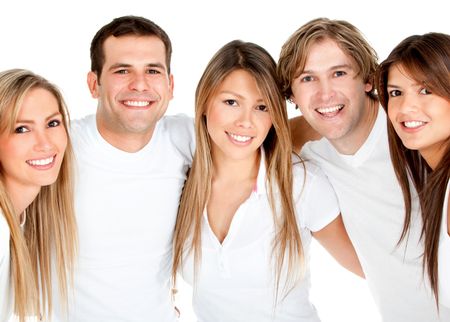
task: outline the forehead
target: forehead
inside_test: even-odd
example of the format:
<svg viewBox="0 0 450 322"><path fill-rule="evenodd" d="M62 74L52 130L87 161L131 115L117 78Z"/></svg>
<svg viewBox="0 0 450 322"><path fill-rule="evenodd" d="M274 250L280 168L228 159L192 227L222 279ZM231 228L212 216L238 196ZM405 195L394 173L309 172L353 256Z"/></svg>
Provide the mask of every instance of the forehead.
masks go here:
<svg viewBox="0 0 450 322"><path fill-rule="evenodd" d="M310 70L315 71L326 70L335 66L342 66L346 65L351 68L355 68L356 63L354 59L347 53L346 53L336 41L329 38L322 38L312 43L309 47L305 62L304 70Z"/></svg>
<svg viewBox="0 0 450 322"><path fill-rule="evenodd" d="M218 91L223 90L227 90L228 88L232 88L238 91L256 91L259 95L260 90L259 89L255 78L249 71L241 69L237 69L228 74L221 82L218 87Z"/></svg>
<svg viewBox="0 0 450 322"><path fill-rule="evenodd" d="M59 110L59 106L57 98L48 90L44 88L40 87L36 87L31 89L26 93L20 106L18 112L18 116L33 115L39 115L45 112L55 112Z"/></svg>
<svg viewBox="0 0 450 322"><path fill-rule="evenodd" d="M129 61L137 60L142 61L147 61L147 63L160 63L167 68L165 61L166 59L166 53L165 46L162 40L156 36L148 36L126 35L117 37L113 36L108 37L103 44L103 48L105 60L105 65L121 63L129 63Z"/></svg>

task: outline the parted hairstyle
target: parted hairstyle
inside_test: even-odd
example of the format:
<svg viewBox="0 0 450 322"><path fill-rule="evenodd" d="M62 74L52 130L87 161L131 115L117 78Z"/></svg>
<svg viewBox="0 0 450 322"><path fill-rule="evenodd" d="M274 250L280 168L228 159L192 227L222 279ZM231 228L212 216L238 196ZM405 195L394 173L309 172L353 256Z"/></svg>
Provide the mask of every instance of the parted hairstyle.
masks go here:
<svg viewBox="0 0 450 322"><path fill-rule="evenodd" d="M327 18L317 18L305 24L292 34L282 47L277 68L277 73L281 83L283 95L289 100L293 94L291 86L294 80L303 72L311 46L326 39L330 39L336 42L343 52L353 58L359 70L357 75L362 77L364 83L369 83L373 84L373 80L377 66L378 57L375 51L369 44L358 29L347 21L341 20L331 20ZM374 89L366 94L371 98L377 100Z"/></svg>
<svg viewBox="0 0 450 322"><path fill-rule="evenodd" d="M165 31L151 20L141 17L129 15L116 18L106 25L104 26L97 32L92 40L90 49L91 67L91 71L95 72L99 81L105 60L105 55L103 46L106 39L111 36L116 37L127 36L131 35L138 36L155 36L161 40L164 44L166 53L166 63L169 75L170 73L170 66L172 51L172 45L170 39Z"/></svg>
<svg viewBox="0 0 450 322"><path fill-rule="evenodd" d="M388 136L391 157L395 172L403 193L405 208L405 220L401 238L405 238L409 230L411 221L411 211L412 197L408 178L412 179L413 184L418 193L423 223L422 236L425 246L423 266L428 275L432 289L438 303L438 267L437 258L439 243L439 234L442 221L442 208L445 198L446 187L450 176L450 137L446 140L444 148L444 156L433 171L417 150L411 150L405 147L390 121L388 121ZM381 63L377 72L377 88L381 104L387 112L389 108L389 94L387 88L388 77L390 69L394 66L401 66L411 78L435 94L450 101L450 36L442 33L429 33L422 35L414 35L405 39L396 46L385 60Z"/></svg>
<svg viewBox="0 0 450 322"><path fill-rule="evenodd" d="M293 198L292 165L292 147L285 101L281 93L276 76L276 63L267 51L261 47L253 43L234 40L222 47L213 57L208 64L197 86L195 98L195 119L196 149L191 169L183 191L174 234L174 254L172 275L175 284L177 269L182 266L185 248L194 254L195 273L201 260L201 229L202 215L210 197L213 166L211 151L211 139L208 133L205 114L207 108L224 79L234 71L243 70L251 74L254 78L266 104L273 124L263 144L266 161L268 190L276 231L273 242L273 252L277 254L275 264L277 297L281 271L287 261L287 278L284 285L285 293L293 287L298 280L299 272L303 262L303 252L300 234L296 221ZM277 192L277 202L275 202L275 192Z"/></svg>
<svg viewBox="0 0 450 322"><path fill-rule="evenodd" d="M0 163L0 207L10 229L11 270L11 283L14 290L14 310L21 322L25 321L25 315L37 315L45 316L46 311L50 312L52 307L52 265L56 268L57 276L60 286L59 290L62 297L67 299L68 285L71 280L72 272L77 246L76 224L74 215L72 177L73 155L72 148L68 134L69 118L68 112L62 96L59 90L45 79L29 71L21 69L12 69L0 73L0 132L13 133L20 108L25 97L31 90L38 88L47 90L56 98L68 138L67 145L57 180L53 184L41 187L40 191L35 199L26 209L26 220L23 233L20 226L19 217L15 212L10 198L7 193L4 181L4 170Z"/></svg>

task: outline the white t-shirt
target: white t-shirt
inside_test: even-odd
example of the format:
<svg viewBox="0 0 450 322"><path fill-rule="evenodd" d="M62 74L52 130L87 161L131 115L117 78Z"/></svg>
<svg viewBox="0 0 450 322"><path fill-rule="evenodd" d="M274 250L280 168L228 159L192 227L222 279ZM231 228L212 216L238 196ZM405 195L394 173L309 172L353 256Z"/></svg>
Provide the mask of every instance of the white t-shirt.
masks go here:
<svg viewBox="0 0 450 322"><path fill-rule="evenodd" d="M336 193L346 228L360 259L370 289L384 322L419 322L450 321L450 310L440 307L440 319L437 312L436 304L430 288L423 274L422 265L423 246L420 241L421 223L417 199L413 203L411 228L407 241L397 246L404 223L404 200L390 158L386 126L387 122L384 110L379 108L377 119L367 140L355 155L342 155L325 139L307 143L301 151L303 157L318 163L329 179Z"/></svg>
<svg viewBox="0 0 450 322"><path fill-rule="evenodd" d="M450 309L450 237L447 230L448 224L447 218L448 204L448 198L450 191L450 181L448 181L447 186L443 208L442 215L441 231L439 243L438 254L438 272L439 294L439 299L440 303Z"/></svg>
<svg viewBox="0 0 450 322"><path fill-rule="evenodd" d="M193 119L181 115L163 117L157 124L150 142L137 153L128 153L115 148L106 142L98 132L94 115L72 123L71 131L78 171L75 192L76 214L79 238L79 250L74 280L74 290L69 292L69 303L68 322L156 321L161 322L177 321L170 295L170 283L172 248L172 237L181 193L194 150L194 140ZM61 303L56 302L54 313L57 321L66 321L66 315L61 310ZM59 294L55 288L55 297Z"/></svg>
<svg viewBox="0 0 450 322"><path fill-rule="evenodd" d="M209 226L206 212L203 217L202 230L202 259L196 280L194 284L194 266L192 253L184 259L181 275L190 284L194 286L193 305L199 322L273 322L304 321L313 322L320 321L314 307L309 300L310 277L308 259L308 252L311 239L311 231L318 231L335 219L339 213L339 209L334 191L326 178L319 168L308 163L305 187L302 193L304 174L303 167L299 165L294 167L294 193L296 203L297 219L300 230L305 257L305 277L278 305L274 306L275 289L274 284L275 271L273 264L276 258L272 253L272 243L274 236L274 225L265 185L266 172L263 158L261 159L256 188L247 200L242 203L234 215L227 235L221 245ZM283 298L284 279L280 284L280 293L279 298Z"/></svg>
<svg viewBox="0 0 450 322"><path fill-rule="evenodd" d="M13 296L12 287L10 279L10 230L7 222L3 214L0 209L0 321L7 321L12 314L13 304Z"/></svg>

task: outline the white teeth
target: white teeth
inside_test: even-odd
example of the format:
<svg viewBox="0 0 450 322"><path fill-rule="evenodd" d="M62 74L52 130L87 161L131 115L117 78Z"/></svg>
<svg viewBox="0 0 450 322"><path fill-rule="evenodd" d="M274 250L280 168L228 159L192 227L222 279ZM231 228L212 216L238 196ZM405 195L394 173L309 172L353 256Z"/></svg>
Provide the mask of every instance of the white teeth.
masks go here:
<svg viewBox="0 0 450 322"><path fill-rule="evenodd" d="M239 142L246 142L250 140L252 138L249 136L243 136L229 133L230 136L235 140Z"/></svg>
<svg viewBox="0 0 450 322"><path fill-rule="evenodd" d="M341 104L338 105L330 107L326 107L318 108L317 111L322 114L331 113L332 113L336 112L340 110L345 106Z"/></svg>
<svg viewBox="0 0 450 322"><path fill-rule="evenodd" d="M402 123L404 124L404 126L408 128L416 128L421 126L425 124L425 122L421 121L406 121Z"/></svg>
<svg viewBox="0 0 450 322"><path fill-rule="evenodd" d="M42 166L47 165L53 162L54 158L55 157L51 157L49 158L37 160L31 160L25 161L29 164L35 166Z"/></svg>
<svg viewBox="0 0 450 322"><path fill-rule="evenodd" d="M144 107L149 105L151 103L148 101L124 101L124 104L129 106L140 107Z"/></svg>

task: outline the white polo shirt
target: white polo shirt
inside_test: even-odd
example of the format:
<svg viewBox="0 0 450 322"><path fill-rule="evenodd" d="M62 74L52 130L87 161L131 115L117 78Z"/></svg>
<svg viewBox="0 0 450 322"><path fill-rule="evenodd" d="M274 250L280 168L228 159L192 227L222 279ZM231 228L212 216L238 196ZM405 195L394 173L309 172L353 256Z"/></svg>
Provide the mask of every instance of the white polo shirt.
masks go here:
<svg viewBox="0 0 450 322"><path fill-rule="evenodd" d="M13 297L12 287L10 279L10 230L7 222L1 210L0 211L0 321L8 321L9 317L12 315Z"/></svg>
<svg viewBox="0 0 450 322"><path fill-rule="evenodd" d="M450 308L450 237L447 230L448 224L447 218L448 204L448 198L450 191L450 181L448 181L447 186L443 208L442 214L441 231L439 243L438 254L438 271L439 293L439 300L441 304L449 308Z"/></svg>
<svg viewBox="0 0 450 322"><path fill-rule="evenodd" d="M275 271L272 264L275 260L271 247L274 236L274 223L265 185L266 173L264 158L261 159L256 188L248 199L241 204L234 216L228 234L221 245L209 226L206 212L203 217L202 230L202 259L195 284L193 298L193 305L199 322L258 322L319 321L316 311L309 299L310 280L308 254L311 237L310 231L318 231L335 219L340 214L336 198L331 186L321 170L311 164L307 164L306 182L303 191L304 171L301 165L294 166L294 185L298 225L300 229L305 258L305 278L278 305L274 306L274 297L275 293L274 282ZM181 273L184 279L192 285L194 280L193 271L193 258L191 254L184 261ZM281 293L284 283L282 278L280 289Z"/></svg>
<svg viewBox="0 0 450 322"><path fill-rule="evenodd" d="M165 116L157 124L150 142L138 152L128 153L115 148L106 142L98 132L94 114L73 123L71 131L77 166L77 173L75 193L76 215L79 238L79 250L74 277L74 289L69 289L69 309L67 317L61 310L62 306L58 297L58 289L54 288L55 303L52 321L89 322L138 322L147 321L170 322L177 320L170 294L170 285L172 250L172 237L181 193L192 158L194 147L193 119L183 116Z"/></svg>

